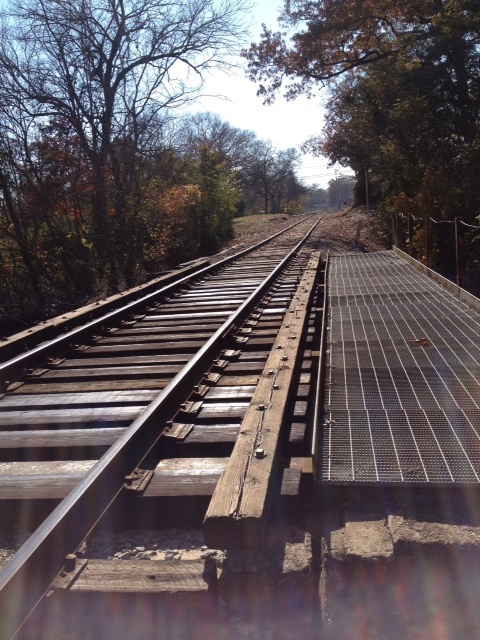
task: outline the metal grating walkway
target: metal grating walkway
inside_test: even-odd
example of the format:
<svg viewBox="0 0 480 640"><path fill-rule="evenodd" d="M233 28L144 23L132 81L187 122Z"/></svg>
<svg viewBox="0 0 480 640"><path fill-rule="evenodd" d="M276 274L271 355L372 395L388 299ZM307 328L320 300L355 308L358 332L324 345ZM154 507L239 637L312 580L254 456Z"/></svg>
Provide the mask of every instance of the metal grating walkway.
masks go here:
<svg viewBox="0 0 480 640"><path fill-rule="evenodd" d="M443 484L480 482L480 316L391 251L372 254L338 256L331 258L329 281L329 315L327 337L325 412L321 449L321 478L323 482L344 483L424 483Z"/></svg>

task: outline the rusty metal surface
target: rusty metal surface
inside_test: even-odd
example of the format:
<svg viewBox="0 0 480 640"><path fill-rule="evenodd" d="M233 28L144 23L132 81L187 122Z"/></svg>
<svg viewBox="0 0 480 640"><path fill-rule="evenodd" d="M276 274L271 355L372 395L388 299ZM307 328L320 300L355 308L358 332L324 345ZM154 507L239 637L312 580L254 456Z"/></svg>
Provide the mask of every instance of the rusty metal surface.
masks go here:
<svg viewBox="0 0 480 640"><path fill-rule="evenodd" d="M392 252L381 253L332 257L329 278L329 306L325 408L321 442L321 481L337 483L450 484L478 483L480 479L480 316Z"/></svg>

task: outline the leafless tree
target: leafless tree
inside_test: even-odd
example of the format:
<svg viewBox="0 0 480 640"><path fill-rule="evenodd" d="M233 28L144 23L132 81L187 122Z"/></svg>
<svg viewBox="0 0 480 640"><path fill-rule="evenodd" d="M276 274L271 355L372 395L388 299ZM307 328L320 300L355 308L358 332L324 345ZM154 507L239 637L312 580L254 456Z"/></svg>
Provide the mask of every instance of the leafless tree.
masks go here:
<svg viewBox="0 0 480 640"><path fill-rule="evenodd" d="M278 212L280 208L280 203L284 194L285 187L290 180L295 177L295 172L300 160L300 152L294 148L277 151L270 141L259 140L256 145L251 171L252 189L263 199L264 213Z"/></svg>
<svg viewBox="0 0 480 640"><path fill-rule="evenodd" d="M204 73L214 66L228 64L228 55L242 42L244 13L249 9L245 0L80 0L20 0L3 13L0 29L0 90L7 103L10 96L21 99L26 117L40 118L62 117L73 127L92 167L95 179L95 219L97 252L102 256L112 279L124 258L124 248L118 246L118 232L124 232L124 215L128 196L125 192L125 171L132 158L125 155L127 140L134 153L139 138L160 110L177 106L196 96L201 89Z"/></svg>

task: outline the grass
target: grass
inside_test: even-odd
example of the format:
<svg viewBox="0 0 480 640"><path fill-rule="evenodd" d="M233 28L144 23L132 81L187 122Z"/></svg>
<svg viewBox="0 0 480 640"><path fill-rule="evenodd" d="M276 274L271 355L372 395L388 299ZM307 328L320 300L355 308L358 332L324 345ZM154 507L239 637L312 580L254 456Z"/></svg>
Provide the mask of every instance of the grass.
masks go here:
<svg viewBox="0 0 480 640"><path fill-rule="evenodd" d="M234 230L235 238L256 233L264 233L273 232L276 225L284 224L289 218L289 216L285 214L256 214L234 219Z"/></svg>

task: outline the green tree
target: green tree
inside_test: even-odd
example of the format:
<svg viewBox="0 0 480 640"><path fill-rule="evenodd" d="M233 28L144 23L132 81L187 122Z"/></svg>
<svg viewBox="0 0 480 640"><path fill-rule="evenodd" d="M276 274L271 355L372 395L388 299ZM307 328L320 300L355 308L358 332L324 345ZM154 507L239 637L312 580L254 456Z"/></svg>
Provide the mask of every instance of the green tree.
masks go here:
<svg viewBox="0 0 480 640"><path fill-rule="evenodd" d="M239 198L239 193L236 187L234 174L228 170L218 153L212 150L205 144L201 149L199 158L195 166L193 175L196 183L200 187L201 196L195 210L195 222L194 226L198 240L198 250L200 255L208 255L218 251L224 241L233 238L233 220Z"/></svg>
<svg viewBox="0 0 480 640"><path fill-rule="evenodd" d="M153 177L145 189L144 207L150 239L149 255L153 263L159 267L167 266L216 252L224 242L233 236L233 219L240 195L236 185L235 176L227 167L218 153L203 145L195 156L191 156L183 166L184 170L181 183L168 184L159 176Z"/></svg>

